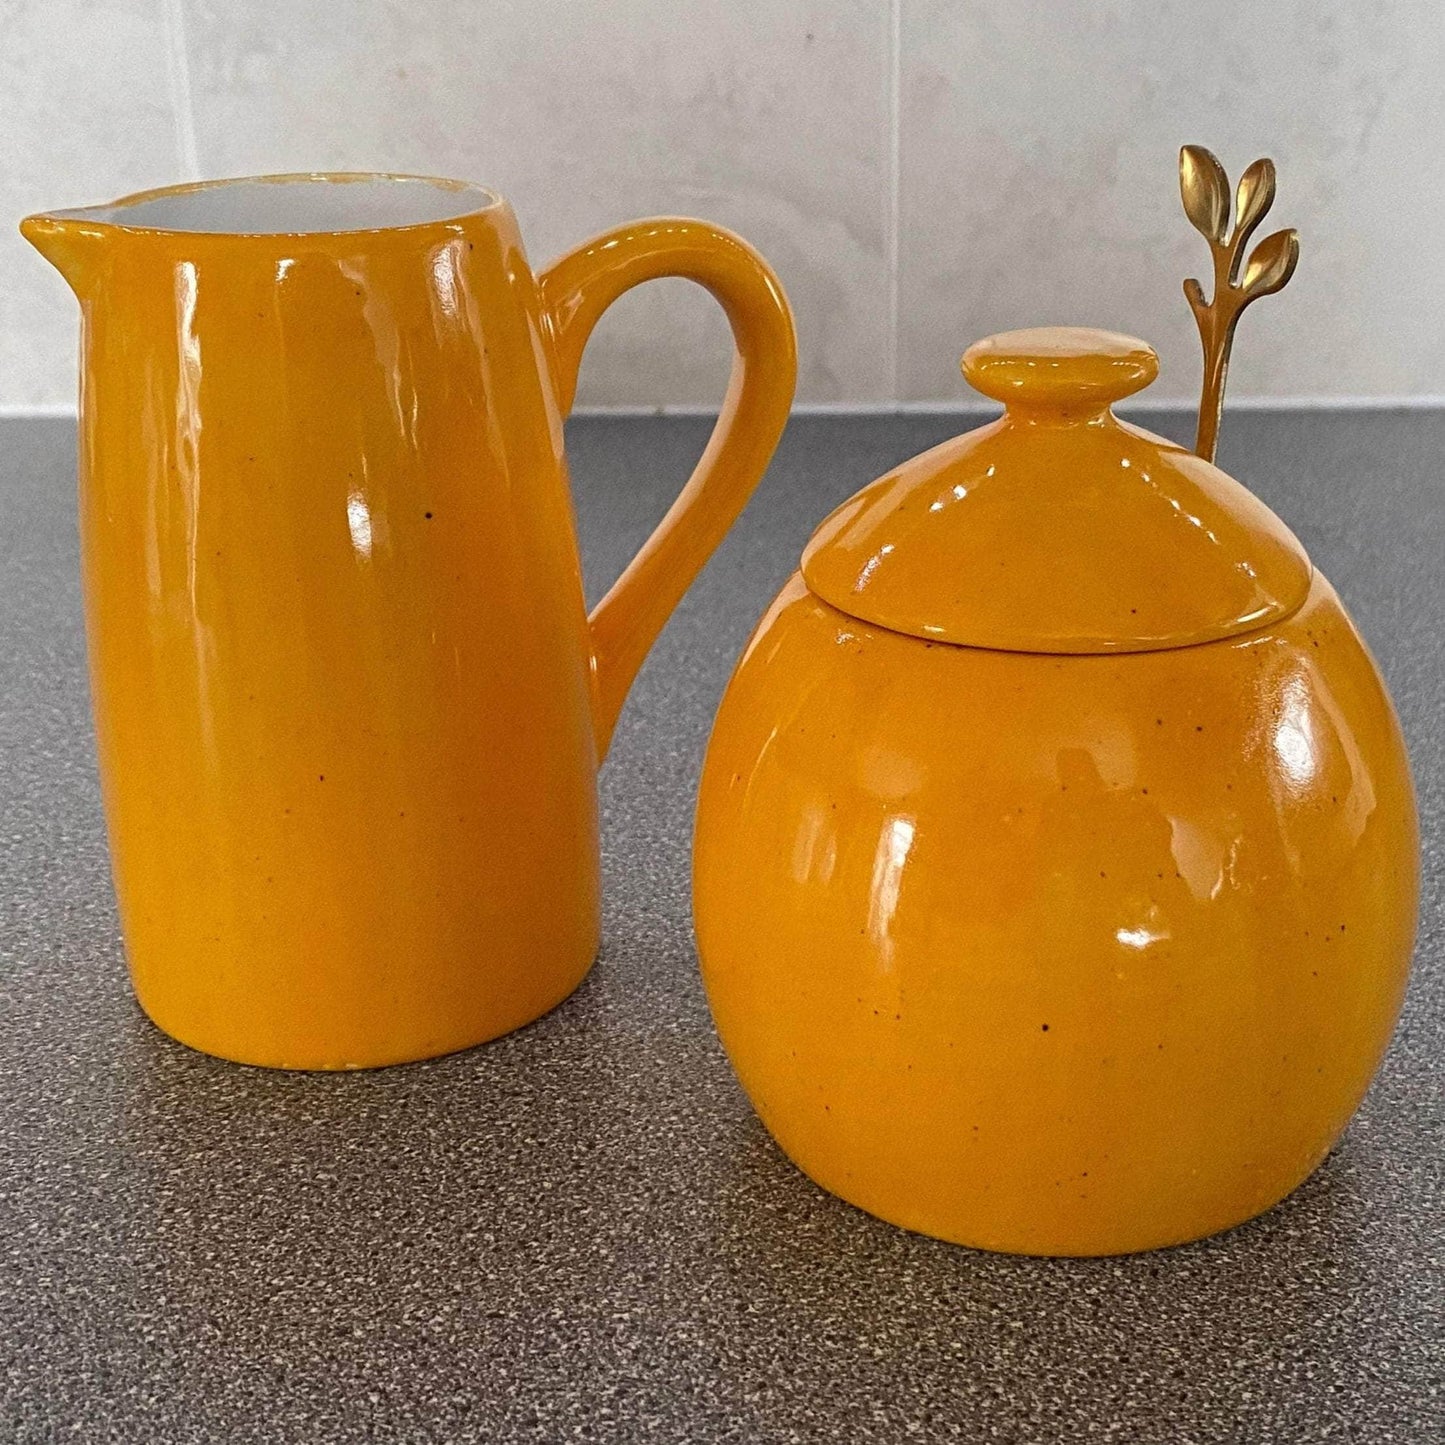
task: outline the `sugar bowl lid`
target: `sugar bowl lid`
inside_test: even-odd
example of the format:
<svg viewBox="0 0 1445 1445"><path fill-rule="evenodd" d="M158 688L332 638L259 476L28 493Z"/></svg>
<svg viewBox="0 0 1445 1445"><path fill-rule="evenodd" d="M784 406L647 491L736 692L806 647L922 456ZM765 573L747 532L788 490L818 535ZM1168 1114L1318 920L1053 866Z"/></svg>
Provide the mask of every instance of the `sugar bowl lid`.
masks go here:
<svg viewBox="0 0 1445 1445"><path fill-rule="evenodd" d="M1309 590L1313 568L1300 542L1267 506L1213 465L1174 443L1115 419L1108 406L1149 384L1158 372L1157 356L1145 343L1120 334L1080 328L1043 328L999 334L972 345L963 357L963 374L976 389L1006 405L1003 417L924 453L862 489L821 523L805 550L801 567L808 587L829 604L859 619L919 637L1000 650L1076 654L1151 651L1215 640L1265 627L1298 609Z"/></svg>

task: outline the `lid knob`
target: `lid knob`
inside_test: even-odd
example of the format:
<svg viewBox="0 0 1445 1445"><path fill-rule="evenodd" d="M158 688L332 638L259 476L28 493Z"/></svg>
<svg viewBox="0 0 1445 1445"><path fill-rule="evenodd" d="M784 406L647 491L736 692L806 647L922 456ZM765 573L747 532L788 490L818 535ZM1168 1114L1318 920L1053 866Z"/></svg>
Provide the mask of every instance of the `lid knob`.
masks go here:
<svg viewBox="0 0 1445 1445"><path fill-rule="evenodd" d="M1001 333L983 339L970 346L962 358L962 374L976 390L1007 405L1048 410L1086 410L1094 413L1152 383L1158 372L1158 356L1147 343L1127 335L1101 330L1073 327L1043 327Z"/></svg>

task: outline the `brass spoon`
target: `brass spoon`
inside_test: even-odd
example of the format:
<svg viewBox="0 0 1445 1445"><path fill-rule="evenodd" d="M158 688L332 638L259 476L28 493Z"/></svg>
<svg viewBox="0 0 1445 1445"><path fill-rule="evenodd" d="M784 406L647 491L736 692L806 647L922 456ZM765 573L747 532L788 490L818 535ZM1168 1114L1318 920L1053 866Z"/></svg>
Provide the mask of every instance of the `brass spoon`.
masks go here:
<svg viewBox="0 0 1445 1445"><path fill-rule="evenodd" d="M1254 299L1280 291L1292 277L1299 258L1298 234L1294 229L1278 230L1259 243L1240 272L1247 243L1273 203L1276 186L1275 164L1268 158L1253 161L1241 177L1235 198L1233 230L1229 229L1231 205L1229 180L1219 160L1206 148L1187 144L1180 151L1180 183L1184 210L1190 221L1210 244L1214 268L1214 295L1206 302L1200 282L1190 277L1183 286L1198 327L1205 357L1195 452L1211 462L1216 450L1229 359L1239 315Z"/></svg>

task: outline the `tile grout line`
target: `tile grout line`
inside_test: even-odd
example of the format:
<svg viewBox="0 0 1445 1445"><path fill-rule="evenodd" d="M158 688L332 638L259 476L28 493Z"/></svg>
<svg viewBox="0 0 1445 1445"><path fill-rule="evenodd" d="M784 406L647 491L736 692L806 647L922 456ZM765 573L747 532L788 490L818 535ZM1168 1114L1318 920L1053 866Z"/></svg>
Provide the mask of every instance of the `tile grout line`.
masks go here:
<svg viewBox="0 0 1445 1445"><path fill-rule="evenodd" d="M176 137L183 180L192 181L201 179L189 61L186 44L183 0L165 0L169 81L173 107L175 111Z"/></svg>
<svg viewBox="0 0 1445 1445"><path fill-rule="evenodd" d="M890 0L888 160L887 270L889 335L887 348L888 368L888 395L890 402L896 405L900 398L900 291L901 141L901 64L902 0Z"/></svg>

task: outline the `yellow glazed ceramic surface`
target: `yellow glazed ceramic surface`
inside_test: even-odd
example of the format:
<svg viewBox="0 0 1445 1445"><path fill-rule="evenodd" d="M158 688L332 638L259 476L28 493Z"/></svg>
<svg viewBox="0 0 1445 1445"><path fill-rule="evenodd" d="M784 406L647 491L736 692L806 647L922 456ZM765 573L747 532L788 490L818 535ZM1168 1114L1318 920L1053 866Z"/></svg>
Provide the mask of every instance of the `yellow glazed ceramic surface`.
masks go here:
<svg viewBox="0 0 1445 1445"><path fill-rule="evenodd" d="M786 419L796 370L792 322L773 273L739 238L692 220L641 221L597 238L534 278L508 205L478 187L400 177L276 177L151 193L101 209L30 217L24 234L66 274L82 305L81 520L85 600L101 770L121 915L137 996L159 1026L192 1046L239 1061L288 1067L347 1068L420 1058L476 1044L534 1019L577 986L595 954L599 928L595 775L629 684L663 621L759 480ZM583 348L601 311L631 285L666 274L698 280L723 304L738 346L731 388L712 444L671 512L590 620L585 614L561 437Z"/></svg>
<svg viewBox="0 0 1445 1445"><path fill-rule="evenodd" d="M1176 446L1116 422L1104 408L1154 363L1146 348L1108 380L1119 337L1030 333L999 339L970 354L969 374L1002 351L1014 375L1006 417L901 468L834 513L757 629L726 693L706 759L697 820L694 905L704 978L721 1037L759 1114L791 1159L830 1191L900 1225L983 1248L1041 1254L1104 1254L1172 1244L1221 1230L1267 1209L1313 1171L1344 1128L1383 1056L1404 994L1415 923L1418 843L1412 788L1398 725L1374 665L1335 595L1282 524L1226 477Z"/></svg>

